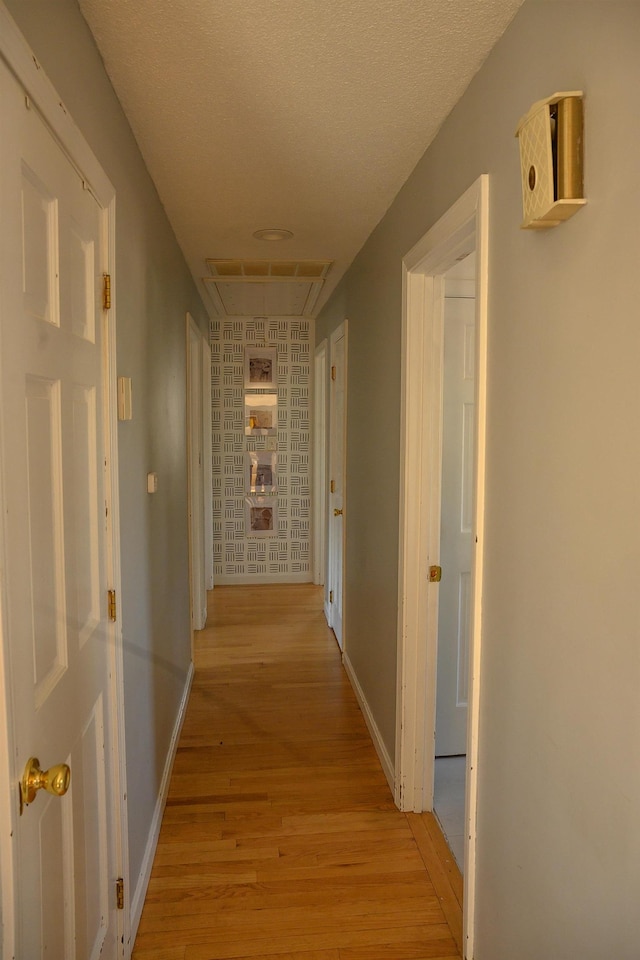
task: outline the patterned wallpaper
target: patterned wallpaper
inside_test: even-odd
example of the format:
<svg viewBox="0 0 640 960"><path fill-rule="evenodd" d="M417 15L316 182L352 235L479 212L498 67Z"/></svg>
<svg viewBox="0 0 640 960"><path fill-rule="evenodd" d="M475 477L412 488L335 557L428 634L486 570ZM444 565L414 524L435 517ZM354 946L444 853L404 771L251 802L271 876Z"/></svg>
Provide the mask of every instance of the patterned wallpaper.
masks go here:
<svg viewBox="0 0 640 960"><path fill-rule="evenodd" d="M212 419L214 583L311 581L311 549L310 455L311 449L311 328L308 320L226 318L212 321L210 331L212 358ZM254 397L277 390L277 428L271 436L246 436L245 431L245 393ZM276 387L266 390L245 388L245 351L257 347L276 348L277 364ZM264 500L254 501L248 487L247 452L272 451L276 454L276 490ZM252 531L251 503L272 504L273 529Z"/></svg>

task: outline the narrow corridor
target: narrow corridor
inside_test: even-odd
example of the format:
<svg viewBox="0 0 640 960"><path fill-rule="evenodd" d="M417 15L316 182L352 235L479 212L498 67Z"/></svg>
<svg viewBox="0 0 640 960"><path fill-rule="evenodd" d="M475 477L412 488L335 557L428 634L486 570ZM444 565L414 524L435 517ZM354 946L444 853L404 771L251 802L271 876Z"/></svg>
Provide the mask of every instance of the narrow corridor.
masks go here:
<svg viewBox="0 0 640 960"><path fill-rule="evenodd" d="M404 815L396 809L361 713L341 663L338 647L323 618L321 588L305 585L218 586L209 596L209 627L197 635L195 680L176 759L160 838L134 953L134 960L215 960L269 957L274 960L450 960L459 959L461 883L429 816Z"/></svg>

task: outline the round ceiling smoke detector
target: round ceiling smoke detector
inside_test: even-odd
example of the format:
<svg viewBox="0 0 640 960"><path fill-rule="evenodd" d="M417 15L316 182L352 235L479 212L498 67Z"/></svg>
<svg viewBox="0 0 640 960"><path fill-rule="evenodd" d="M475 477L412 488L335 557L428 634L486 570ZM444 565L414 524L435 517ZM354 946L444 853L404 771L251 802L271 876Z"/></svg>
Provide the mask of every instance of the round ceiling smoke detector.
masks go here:
<svg viewBox="0 0 640 960"><path fill-rule="evenodd" d="M290 239L293 237L293 233L289 230L278 228L267 228L258 230L253 233L253 237L260 240L271 241L280 241Z"/></svg>

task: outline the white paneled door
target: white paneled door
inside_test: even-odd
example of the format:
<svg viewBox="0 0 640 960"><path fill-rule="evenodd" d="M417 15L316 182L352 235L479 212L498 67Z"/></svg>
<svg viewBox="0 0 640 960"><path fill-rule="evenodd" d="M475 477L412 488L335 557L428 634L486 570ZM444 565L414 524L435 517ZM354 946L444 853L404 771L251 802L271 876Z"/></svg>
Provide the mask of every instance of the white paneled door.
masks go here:
<svg viewBox="0 0 640 960"><path fill-rule="evenodd" d="M475 434L474 397L475 300L455 297L445 299L444 326L442 483L440 558L442 579L439 585L436 718L436 757L466 754L471 596L472 533L474 520L474 438Z"/></svg>
<svg viewBox="0 0 640 960"><path fill-rule="evenodd" d="M0 261L2 496L2 640L6 652L11 788L15 810L13 856L16 956L28 960L107 960L123 954L116 937L115 792L112 775L112 635L109 628L107 593L108 501L105 450L104 338L106 321L102 308L102 274L104 267L104 213L12 75L0 64L1 113L0 152L0 213L2 244ZM42 771L62 763L70 768L70 784L64 796L39 789L18 815L18 784L30 758L38 758ZM58 788L63 791L65 775L59 775Z"/></svg>

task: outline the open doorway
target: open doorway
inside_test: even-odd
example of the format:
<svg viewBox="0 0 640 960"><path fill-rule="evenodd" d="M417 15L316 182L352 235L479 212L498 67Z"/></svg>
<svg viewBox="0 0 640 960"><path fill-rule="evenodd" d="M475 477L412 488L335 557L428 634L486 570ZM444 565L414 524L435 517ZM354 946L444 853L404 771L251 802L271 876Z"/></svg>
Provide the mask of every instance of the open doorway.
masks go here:
<svg viewBox="0 0 640 960"><path fill-rule="evenodd" d="M474 500L473 477L475 421L475 252L462 256L444 275L442 394L442 457L440 532L440 565L443 572L439 587L436 686L435 765L434 771L433 809L459 869L464 873L464 828L469 676L473 510Z"/></svg>
<svg viewBox="0 0 640 960"><path fill-rule="evenodd" d="M345 320L330 336L329 437L329 498L327 572L325 588L325 612L326 618L336 637L340 649L344 652L343 610L344 534L345 484L346 414L347 364L347 321Z"/></svg>
<svg viewBox="0 0 640 960"><path fill-rule="evenodd" d="M213 586L213 557L212 540L210 463L211 459L211 418L210 385L211 353L208 343L188 312L186 318L187 346L186 344L188 472L189 567L191 598L191 618L193 630L200 630L205 626L207 617L207 590Z"/></svg>
<svg viewBox="0 0 640 960"><path fill-rule="evenodd" d="M486 372L488 212L488 177L482 175L404 257L403 372L401 443L401 471L396 769L396 801L401 809L418 812L434 810L435 756L439 610L442 580L449 576L442 554L443 486L450 482L443 474L444 390L446 275L453 266L475 252L475 327L462 335L473 338L473 418L467 420L467 438L474 440L463 459L467 469L467 524L470 528L471 560L467 586L468 650L462 659L456 654L454 707L466 683L468 701L464 768L464 854L460 851L465 877L464 920L465 958L473 957L473 920L475 901L475 874L482 581L483 574ZM460 569L453 579L460 606Z"/></svg>

